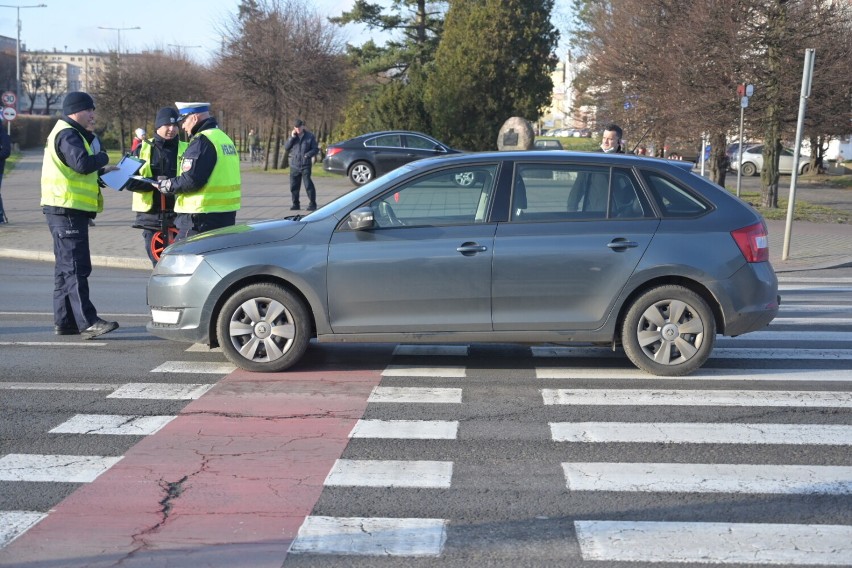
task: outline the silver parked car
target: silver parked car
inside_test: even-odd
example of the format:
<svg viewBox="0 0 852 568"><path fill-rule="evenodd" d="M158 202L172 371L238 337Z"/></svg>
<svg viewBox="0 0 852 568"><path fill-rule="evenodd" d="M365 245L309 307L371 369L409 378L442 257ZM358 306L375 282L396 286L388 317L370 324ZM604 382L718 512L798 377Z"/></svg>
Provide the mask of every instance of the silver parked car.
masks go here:
<svg viewBox="0 0 852 568"><path fill-rule="evenodd" d="M592 343L621 347L634 365L656 375L685 375L700 367L710 355L717 333L734 336L765 327L779 311L777 280L768 258L766 225L755 210L718 186L689 171L692 164L617 154L531 151L460 154L408 163L307 215L231 227L199 235L168 247L151 276L147 291L152 317L147 330L163 338L221 346L227 358L241 368L254 371L281 371L299 362L313 337L322 342L447 342Z"/></svg>
<svg viewBox="0 0 852 568"><path fill-rule="evenodd" d="M747 176L757 175L762 170L763 164L763 145L756 145L745 148L742 159L742 175ZM779 173L784 174L792 174L793 168L794 154L793 150L787 148L783 148L779 158ZM798 174L803 174L808 173L810 166L810 157L800 155L799 159ZM739 151L734 151L731 156L731 167L735 172L739 167Z"/></svg>

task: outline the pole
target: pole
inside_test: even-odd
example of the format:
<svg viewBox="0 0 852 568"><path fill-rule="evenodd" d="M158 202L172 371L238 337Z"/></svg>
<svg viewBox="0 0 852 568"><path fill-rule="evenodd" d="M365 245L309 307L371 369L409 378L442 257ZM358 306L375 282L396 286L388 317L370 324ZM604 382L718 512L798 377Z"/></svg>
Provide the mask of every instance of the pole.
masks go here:
<svg viewBox="0 0 852 568"><path fill-rule="evenodd" d="M110 27L98 26L98 29L112 30L117 32L117 59L121 60L120 59L120 51L121 35L121 31L126 30L137 30L142 29L138 26L130 27Z"/></svg>
<svg viewBox="0 0 852 568"><path fill-rule="evenodd" d="M738 159L737 176L736 193L737 197L741 197L742 164L742 157L744 149L743 137L744 117L744 108L741 104L740 107L739 134L739 144Z"/></svg>
<svg viewBox="0 0 852 568"><path fill-rule="evenodd" d="M16 109L20 109L21 93L21 77L20 54L20 35L21 31L20 8L36 8L47 7L46 3L37 5L0 5L0 7L15 8L16 10L17 37L16 46ZM6 125L8 126L10 133L10 125Z"/></svg>
<svg viewBox="0 0 852 568"><path fill-rule="evenodd" d="M795 142L789 199L782 255L782 260L787 260L789 256L789 249L794 207L800 149L803 132L804 120L807 104L807 100L810 94L814 62L815 49L806 49L805 53L798 119Z"/></svg>

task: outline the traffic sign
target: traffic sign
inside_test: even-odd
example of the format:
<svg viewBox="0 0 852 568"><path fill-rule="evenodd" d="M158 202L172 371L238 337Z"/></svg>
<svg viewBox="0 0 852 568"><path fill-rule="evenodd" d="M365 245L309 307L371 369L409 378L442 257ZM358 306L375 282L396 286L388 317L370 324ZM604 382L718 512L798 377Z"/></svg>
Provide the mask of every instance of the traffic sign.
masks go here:
<svg viewBox="0 0 852 568"><path fill-rule="evenodd" d="M17 114L16 110L12 107L5 107L2 111L2 116L4 120L11 121L15 119Z"/></svg>
<svg viewBox="0 0 852 568"><path fill-rule="evenodd" d="M7 91L2 94L2 101L4 106L10 107L14 106L17 101L17 97L15 93L10 91Z"/></svg>

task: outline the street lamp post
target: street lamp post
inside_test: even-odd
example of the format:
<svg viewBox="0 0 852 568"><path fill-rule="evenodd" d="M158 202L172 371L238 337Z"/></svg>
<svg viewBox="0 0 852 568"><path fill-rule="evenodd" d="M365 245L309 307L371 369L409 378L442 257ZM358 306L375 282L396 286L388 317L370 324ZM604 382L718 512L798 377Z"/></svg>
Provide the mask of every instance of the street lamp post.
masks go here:
<svg viewBox="0 0 852 568"><path fill-rule="evenodd" d="M172 44L168 44L169 47L174 47L177 51L177 55L179 59L182 58L182 49L196 48L200 48L203 46L197 45L190 45Z"/></svg>
<svg viewBox="0 0 852 568"><path fill-rule="evenodd" d="M20 9L23 8L38 8L47 7L47 4L38 4L36 5L0 5L0 7L15 8L17 12L17 31L16 54L16 104L20 109L21 91L21 79L20 56L20 34L21 30Z"/></svg>
<svg viewBox="0 0 852 568"><path fill-rule="evenodd" d="M110 27L98 26L98 29L113 30L117 32L117 55L120 60L120 49L121 35L121 31L128 30L137 30L142 29L138 26L130 27Z"/></svg>

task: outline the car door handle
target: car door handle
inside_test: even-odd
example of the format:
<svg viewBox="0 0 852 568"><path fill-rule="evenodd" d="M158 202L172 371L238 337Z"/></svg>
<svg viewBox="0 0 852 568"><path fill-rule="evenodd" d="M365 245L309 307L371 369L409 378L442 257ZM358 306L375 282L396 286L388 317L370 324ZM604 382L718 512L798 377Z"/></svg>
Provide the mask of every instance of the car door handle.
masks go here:
<svg viewBox="0 0 852 568"><path fill-rule="evenodd" d="M484 252L488 250L486 246L482 245L472 242L467 242L469 243L464 243L456 249L460 254L467 256L471 256L477 253Z"/></svg>
<svg viewBox="0 0 852 568"><path fill-rule="evenodd" d="M635 248L639 246L638 242L633 241L629 241L621 238L617 238L607 244L607 247L615 251L622 251L628 248Z"/></svg>

